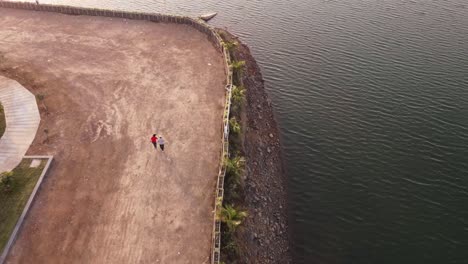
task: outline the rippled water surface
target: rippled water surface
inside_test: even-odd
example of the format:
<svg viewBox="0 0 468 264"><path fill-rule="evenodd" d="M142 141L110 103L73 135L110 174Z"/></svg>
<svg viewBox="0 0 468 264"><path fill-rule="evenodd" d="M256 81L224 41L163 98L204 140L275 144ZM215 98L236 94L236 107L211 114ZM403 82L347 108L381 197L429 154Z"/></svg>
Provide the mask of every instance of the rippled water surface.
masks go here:
<svg viewBox="0 0 468 264"><path fill-rule="evenodd" d="M218 11L219 15L210 23L230 29L250 45L262 68L280 123L290 183L290 203L295 244L295 263L468 263L468 3L463 0L365 0L282 0L211 0L197 1L175 0L132 1L116 0L42 0L42 2L190 15L194 16L210 11Z"/></svg>

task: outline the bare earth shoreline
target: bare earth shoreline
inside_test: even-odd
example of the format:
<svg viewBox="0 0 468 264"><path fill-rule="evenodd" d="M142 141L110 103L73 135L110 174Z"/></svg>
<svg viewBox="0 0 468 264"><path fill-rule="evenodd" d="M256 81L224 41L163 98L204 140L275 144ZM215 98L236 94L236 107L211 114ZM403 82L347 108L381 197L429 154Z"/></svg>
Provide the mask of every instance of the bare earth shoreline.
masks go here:
<svg viewBox="0 0 468 264"><path fill-rule="evenodd" d="M40 191L8 260L8 263L208 263L210 253L214 192L220 156L225 77L222 56L203 34L188 26L111 18L75 16L0 8L0 75L15 79L36 95L44 95L44 101L39 103L42 119L38 134L28 154L49 154L55 156L55 161ZM155 152L148 140L151 133L163 134L167 143L167 150L164 154Z"/></svg>

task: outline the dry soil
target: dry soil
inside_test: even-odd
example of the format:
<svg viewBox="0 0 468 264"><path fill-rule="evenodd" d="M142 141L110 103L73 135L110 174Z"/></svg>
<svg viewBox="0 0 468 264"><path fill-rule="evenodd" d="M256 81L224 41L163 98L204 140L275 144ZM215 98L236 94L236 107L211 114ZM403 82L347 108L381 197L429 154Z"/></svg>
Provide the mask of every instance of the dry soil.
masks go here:
<svg viewBox="0 0 468 264"><path fill-rule="evenodd" d="M77 16L6 9L0 9L0 74L16 80L36 95L43 95L44 99L39 102L42 120L37 136L28 154L54 154L55 160L9 257L8 263L207 263L210 253L212 214L216 178L220 157L225 74L222 57L203 34L188 26L109 18ZM166 139L166 152L154 150L149 138L154 132Z"/></svg>

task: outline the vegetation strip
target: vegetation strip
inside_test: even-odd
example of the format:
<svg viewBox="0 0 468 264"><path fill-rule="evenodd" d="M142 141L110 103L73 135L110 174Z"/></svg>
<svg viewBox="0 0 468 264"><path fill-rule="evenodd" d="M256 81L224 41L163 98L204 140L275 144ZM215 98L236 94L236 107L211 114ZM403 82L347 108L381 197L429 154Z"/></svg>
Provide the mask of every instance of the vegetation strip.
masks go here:
<svg viewBox="0 0 468 264"><path fill-rule="evenodd" d="M227 237L223 234L223 254L232 254L227 263L293 263L291 256L288 222L287 197L287 180L284 169L280 141L280 136L276 120L273 111L273 105L267 93L260 68L247 45L243 44L239 39L223 29L216 29L226 42L236 43L235 47L231 52L233 61L244 62L241 70L234 75L234 86L243 87L241 97L245 97L244 106L240 112L240 118L235 121L241 124L241 135L237 142L233 142L235 138L231 132L231 150L239 146L239 152L245 159L242 168L244 172L241 178L241 185L235 194L239 197L232 201L243 210L249 210L249 215L231 238L235 248L228 247ZM232 112L235 111L236 89L233 89ZM229 191L225 192L225 202L229 201ZM228 176L225 181L229 182Z"/></svg>
<svg viewBox="0 0 468 264"><path fill-rule="evenodd" d="M0 103L0 138L2 137L5 131L6 127L6 121L3 107Z"/></svg>
<svg viewBox="0 0 468 264"><path fill-rule="evenodd" d="M0 208L3 208L0 212L0 249L3 249L0 259L0 264L4 263L10 249L14 242L25 217L29 210L40 186L49 168L53 158L52 156L25 156L22 162L13 171L0 174ZM29 168L33 159L37 159L41 160L41 164L35 168Z"/></svg>
<svg viewBox="0 0 468 264"><path fill-rule="evenodd" d="M224 199L219 214L219 218L222 223L221 229L222 235L222 242L221 257L222 263L234 263L240 260L240 252L234 238L236 234L237 229L248 215L248 212L239 207L242 199L240 196L243 187L242 178L244 171L245 160L242 147L243 129L241 124L242 118L242 110L245 106L245 89L242 85L241 77L245 65L245 61L239 61L231 60L230 66L233 78L232 80L233 84L231 95L231 111L229 117L229 157L224 161L226 168L224 191ZM223 44L228 53L231 59L233 51L237 48L238 43L228 41L223 37Z"/></svg>

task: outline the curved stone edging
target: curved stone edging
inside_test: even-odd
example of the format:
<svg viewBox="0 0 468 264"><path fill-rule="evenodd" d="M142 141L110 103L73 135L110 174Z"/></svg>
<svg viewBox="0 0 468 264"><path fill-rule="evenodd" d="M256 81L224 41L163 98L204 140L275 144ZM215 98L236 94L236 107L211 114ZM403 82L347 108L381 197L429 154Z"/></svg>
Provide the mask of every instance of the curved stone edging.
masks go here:
<svg viewBox="0 0 468 264"><path fill-rule="evenodd" d="M211 263L220 263L221 235L221 222L217 217L217 213L222 205L222 200L224 196L224 181L226 170L224 160L228 158L229 148L229 118L231 101L232 81L233 72L230 66L231 60L229 52L225 49L223 40L215 30L203 21L184 16L168 15L163 14L134 12L109 10L58 5L39 4L24 2L9 2L0 0L0 8L11 8L60 13L72 15L81 15L111 17L139 20L144 20L163 23L173 23L190 25L202 33L206 34L211 43L223 54L225 67L226 79L226 99L223 114L223 128L222 149L219 172L217 180L216 193L214 204Z"/></svg>
<svg viewBox="0 0 468 264"><path fill-rule="evenodd" d="M40 122L40 116L35 96L17 82L13 80L0 76L0 100L4 108L6 123L6 127L4 135L0 139L0 173L13 170L21 161L35 138Z"/></svg>

